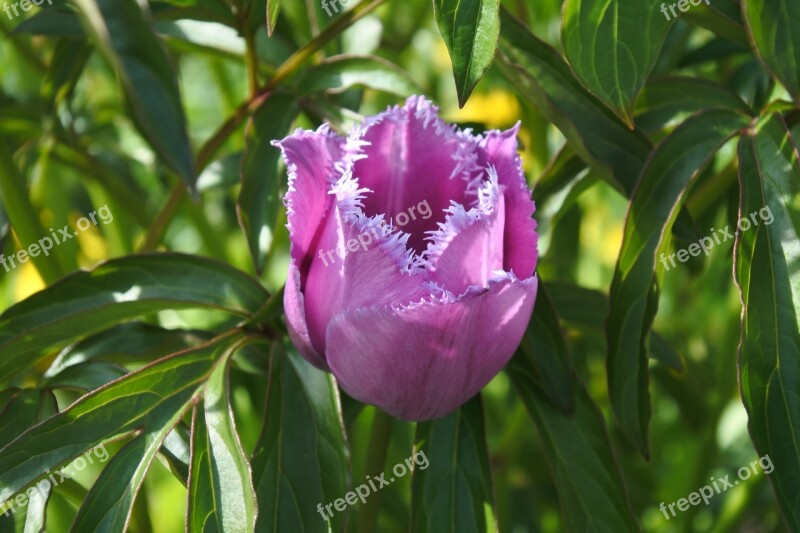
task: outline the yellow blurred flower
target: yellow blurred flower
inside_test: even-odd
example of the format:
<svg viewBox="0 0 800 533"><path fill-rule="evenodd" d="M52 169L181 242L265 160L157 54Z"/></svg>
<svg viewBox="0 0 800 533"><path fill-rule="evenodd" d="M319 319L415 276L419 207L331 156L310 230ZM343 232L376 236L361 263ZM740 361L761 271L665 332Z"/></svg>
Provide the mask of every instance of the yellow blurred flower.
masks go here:
<svg viewBox="0 0 800 533"><path fill-rule="evenodd" d="M512 93L501 89L492 89L485 93L473 93L464 108L460 109L456 107L450 109L444 114L447 122L477 122L485 124L488 128L493 129L512 126L520 117L521 108L517 99Z"/></svg>
<svg viewBox="0 0 800 533"><path fill-rule="evenodd" d="M76 238L78 242L80 253L78 261L81 266L91 266L109 256L108 244L95 224L92 224L86 229L78 231ZM70 223L72 227L77 227L78 221L83 215L73 213L70 217Z"/></svg>
<svg viewBox="0 0 800 533"><path fill-rule="evenodd" d="M45 288L45 283L31 261L29 261L17 267L17 274L16 283L14 287L14 295L15 303L25 299L31 295Z"/></svg>

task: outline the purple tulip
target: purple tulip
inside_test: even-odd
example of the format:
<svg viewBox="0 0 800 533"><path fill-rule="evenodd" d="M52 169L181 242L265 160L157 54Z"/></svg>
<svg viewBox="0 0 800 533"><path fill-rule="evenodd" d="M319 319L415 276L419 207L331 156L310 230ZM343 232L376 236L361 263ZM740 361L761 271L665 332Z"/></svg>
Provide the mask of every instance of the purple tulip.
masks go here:
<svg viewBox="0 0 800 533"><path fill-rule="evenodd" d="M300 353L315 366L333 372L342 388L358 400L378 406L398 417L409 420L427 420L448 414L478 392L506 365L520 342L531 316L537 290L537 237L533 203L517 151L518 126L504 132L493 131L479 137L445 124L438 116L438 109L423 97L410 97L405 104L368 119L345 139L320 126L316 132L299 130L275 144L281 148L289 173L289 189L286 198L291 245L291 260L284 302L289 333Z"/></svg>

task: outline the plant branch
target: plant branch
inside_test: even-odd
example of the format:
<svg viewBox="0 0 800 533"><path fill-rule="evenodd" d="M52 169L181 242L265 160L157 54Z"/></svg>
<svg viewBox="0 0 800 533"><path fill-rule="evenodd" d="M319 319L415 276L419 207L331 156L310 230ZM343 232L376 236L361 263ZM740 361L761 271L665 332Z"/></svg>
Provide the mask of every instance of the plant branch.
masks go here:
<svg viewBox="0 0 800 533"><path fill-rule="evenodd" d="M211 162L216 153L236 129L269 98L270 93L289 77L326 44L351 25L388 0L363 0L352 9L345 12L321 33L287 59L275 72L271 78L260 91L238 107L234 113L200 149L195 159L195 169L198 174ZM167 202L146 235L139 252L153 252L163 238L168 226L187 194L186 187L179 182L172 190Z"/></svg>

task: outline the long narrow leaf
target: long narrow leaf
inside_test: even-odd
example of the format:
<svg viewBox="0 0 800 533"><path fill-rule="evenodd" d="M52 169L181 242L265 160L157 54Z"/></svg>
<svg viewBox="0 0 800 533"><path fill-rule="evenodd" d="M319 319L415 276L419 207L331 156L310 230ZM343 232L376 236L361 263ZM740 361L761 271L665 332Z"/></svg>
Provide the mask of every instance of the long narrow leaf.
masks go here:
<svg viewBox="0 0 800 533"><path fill-rule="evenodd" d="M670 229L684 193L692 180L715 154L718 148L747 125L749 120L746 115L726 110L712 110L695 116L685 122L659 145L643 172L639 185L634 193L626 220L622 244L610 292L610 309L607 322L609 395L620 426L631 443L645 456L649 453L647 435L650 413L647 358L649 333L655 313L657 298L654 277L657 264L656 252Z"/></svg>
<svg viewBox="0 0 800 533"><path fill-rule="evenodd" d="M760 455L769 455L775 469L769 477L784 517L791 530L800 530L800 400L800 247L800 211L796 202L800 191L800 155L781 115L773 114L763 119L740 141L740 216L743 221L758 211L758 216L748 220L762 222L738 234L736 248L736 276L743 306L739 367L742 397L748 412L750 435Z"/></svg>

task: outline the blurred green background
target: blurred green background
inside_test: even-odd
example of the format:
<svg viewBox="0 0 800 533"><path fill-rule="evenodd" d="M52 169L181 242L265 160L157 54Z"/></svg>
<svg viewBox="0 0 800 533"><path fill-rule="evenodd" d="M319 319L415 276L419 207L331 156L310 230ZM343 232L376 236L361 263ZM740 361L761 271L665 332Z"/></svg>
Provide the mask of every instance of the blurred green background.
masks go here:
<svg viewBox="0 0 800 533"><path fill-rule="evenodd" d="M623 439L612 418L607 395L604 311L622 236L628 201L585 166L575 172L575 185L536 204L540 233L539 275L547 281L566 330L573 365L604 413L634 509L645 531L773 532L784 531L766 475L758 476L668 521L659 510L660 502L673 502L704 486L712 476L731 475L758 457L747 435L747 417L737 389L736 362L741 307L732 277L732 241L665 273L655 331L667 341L666 354L683 372L651 360L652 393L651 458L646 463ZM93 227L53 251L65 272L137 251L179 180L164 166L133 124L114 72L97 52L86 53L86 66L79 65L80 41L60 19L34 19L37 8L11 21L0 12L0 133L15 149L15 158L28 181L30 199L43 228L73 226L78 218L107 203L115 217L114 223ZM509 127L521 120L524 168L534 190L566 143L561 133L522 99L495 67L490 70L464 108L459 110L448 52L437 28L429 0L390 1L357 22L312 57L311 63L339 53L373 54L399 65L440 108L444 119L478 130ZM245 38L219 22L176 19L169 14L190 5L191 1L151 2L157 34L161 35L177 68L191 143L196 152L249 95ZM539 435L504 372L483 391L487 434L500 530L515 533L564 531L559 502ZM199 177L197 196L181 200L158 248L218 258L252 275L256 274L236 213L240 160L246 139L242 122ZM730 43L726 50L709 30L681 21L672 28L655 73L699 75L735 85L749 101L772 89L764 76L748 76L755 58ZM269 39L262 19L253 35L261 79L267 79L288 56L335 21L313 0L285 1L275 35ZM186 488L158 461L148 475L130 530L175 533L184 529ZM359 86L318 100L312 96L305 101L295 127L316 128L323 118L341 127L403 101L396 95ZM259 434L264 399L258 376L233 370L234 402L244 448L252 451ZM561 1L555 0L516 0L502 3L552 46L560 48ZM706 186L731 200L706 206L700 193L691 197L703 223L718 228L736 217L736 176L710 169L696 190ZM82 496L100 471L90 467L68 486L58 487L48 511L48 531L66 531ZM380 531L407 531L410 477L374 495ZM373 473L368 451L375 410L369 406L348 419L348 400L344 399L355 481ZM0 271L0 292L3 309L45 287L31 262L9 273ZM288 262L288 235L279 223L261 280L271 292L283 286ZM408 457L413 437L413 424L392 420L385 470ZM204 312L161 312L156 319L166 327L203 328L216 318ZM20 246L3 215L2 250L7 256ZM716 170L728 170L736 152L732 141L715 162ZM69 55L60 73L51 66L55 52ZM57 393L62 406L78 396L64 391ZM74 87L60 79L80 68ZM349 522L354 531L358 524L358 508ZM664 136L669 124L652 136ZM61 3L50 10L70 10Z"/></svg>

